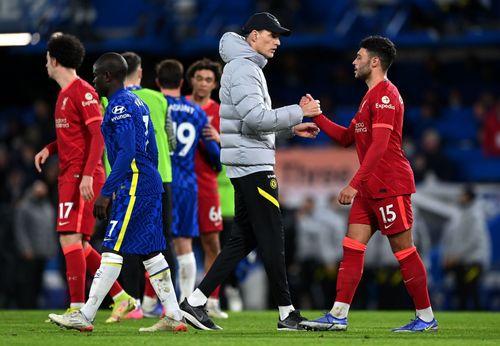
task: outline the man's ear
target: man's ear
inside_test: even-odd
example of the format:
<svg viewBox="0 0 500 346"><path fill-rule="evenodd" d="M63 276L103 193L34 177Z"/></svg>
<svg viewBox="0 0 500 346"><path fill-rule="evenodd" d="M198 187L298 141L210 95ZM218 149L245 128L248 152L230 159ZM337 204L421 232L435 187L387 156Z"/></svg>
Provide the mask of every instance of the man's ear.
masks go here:
<svg viewBox="0 0 500 346"><path fill-rule="evenodd" d="M105 81L109 83L110 82L112 81L112 77L110 72L109 71L105 71L107 72L104 72Z"/></svg>
<svg viewBox="0 0 500 346"><path fill-rule="evenodd" d="M50 57L50 60L49 61L52 67L56 67L60 65L59 64L56 58L48 56Z"/></svg>
<svg viewBox="0 0 500 346"><path fill-rule="evenodd" d="M155 78L155 84L160 90L161 88L161 86L159 82L158 78Z"/></svg>

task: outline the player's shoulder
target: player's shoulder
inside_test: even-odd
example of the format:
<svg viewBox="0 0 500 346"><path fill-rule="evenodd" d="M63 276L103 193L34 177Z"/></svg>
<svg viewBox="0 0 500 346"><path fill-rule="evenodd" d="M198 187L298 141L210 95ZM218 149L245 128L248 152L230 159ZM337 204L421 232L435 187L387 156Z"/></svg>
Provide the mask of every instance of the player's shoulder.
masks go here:
<svg viewBox="0 0 500 346"><path fill-rule="evenodd" d="M194 110L192 113L193 115L198 117L199 118L206 117L206 114L202 107L198 105L192 101L183 96L182 98L181 96L182 103L187 106L190 107Z"/></svg>
<svg viewBox="0 0 500 346"><path fill-rule="evenodd" d="M136 108L136 104L135 100L140 98L138 96L127 90L123 89L110 96L108 99L108 104L106 109L115 115L120 115L120 114L132 112Z"/></svg>
<svg viewBox="0 0 500 346"><path fill-rule="evenodd" d="M115 105L120 104L124 106L128 106L129 105L134 104L135 99L139 97L130 91L125 89L122 89L116 92L108 98L109 104L110 105Z"/></svg>
<svg viewBox="0 0 500 346"><path fill-rule="evenodd" d="M384 80L380 85L377 85L375 91L371 95L371 105L380 103L384 105L395 105L402 102L402 99L399 92L397 88L393 83L388 80Z"/></svg>
<svg viewBox="0 0 500 346"><path fill-rule="evenodd" d="M220 104L216 101L212 99L209 99L207 104L206 107L208 109L218 109L220 108Z"/></svg>
<svg viewBox="0 0 500 346"><path fill-rule="evenodd" d="M66 91L69 95L72 100L77 104L81 104L82 107L93 105L99 105L99 98L94 88L87 82L81 78L77 78L70 86Z"/></svg>
<svg viewBox="0 0 500 346"><path fill-rule="evenodd" d="M164 95L160 92L159 91L147 88L143 88L137 91L139 92L136 94L146 102L152 102L163 107L167 107L167 101Z"/></svg>
<svg viewBox="0 0 500 346"><path fill-rule="evenodd" d="M390 80L386 79L382 83L376 94L379 96L384 96L384 95L390 98L394 98L397 100L400 96L399 90L398 89Z"/></svg>

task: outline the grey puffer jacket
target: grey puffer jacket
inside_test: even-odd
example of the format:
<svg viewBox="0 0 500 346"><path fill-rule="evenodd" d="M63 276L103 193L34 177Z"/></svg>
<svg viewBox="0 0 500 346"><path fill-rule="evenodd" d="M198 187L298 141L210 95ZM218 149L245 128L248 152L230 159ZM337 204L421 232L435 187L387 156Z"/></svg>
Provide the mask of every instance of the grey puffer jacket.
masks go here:
<svg viewBox="0 0 500 346"><path fill-rule="evenodd" d="M222 36L219 47L219 54L226 64L223 71L219 95L221 103L220 111L221 123L221 162L227 166L227 173L230 178L237 177L263 170L263 167L272 167L275 163L275 136L292 136L292 127L302 122L303 112L299 105L294 105L273 109L266 82L262 69L267 64L267 59L252 48L246 41L244 37L229 31Z"/></svg>

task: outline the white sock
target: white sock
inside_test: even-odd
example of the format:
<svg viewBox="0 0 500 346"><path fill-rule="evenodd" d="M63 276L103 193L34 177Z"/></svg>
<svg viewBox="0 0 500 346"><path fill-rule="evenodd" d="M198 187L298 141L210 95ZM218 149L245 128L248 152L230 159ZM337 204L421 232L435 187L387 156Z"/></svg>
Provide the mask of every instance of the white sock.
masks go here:
<svg viewBox="0 0 500 346"><path fill-rule="evenodd" d="M70 308L74 308L81 309L84 305L84 303L70 303Z"/></svg>
<svg viewBox="0 0 500 346"><path fill-rule="evenodd" d="M113 284L117 279L121 270L123 259L120 255L108 252L102 254L100 267L95 274L92 283L89 295L89 298L85 304L80 310L89 321L93 321L97 311L103 300L108 293Z"/></svg>
<svg viewBox="0 0 500 346"><path fill-rule="evenodd" d="M190 252L191 253L184 254L177 257L179 268L180 297L179 301L182 301L189 296L194 291L196 279L196 261L194 253Z"/></svg>
<svg viewBox="0 0 500 346"><path fill-rule="evenodd" d="M157 297L150 297L145 295L143 298L143 302L142 307L143 311L152 311L155 307L157 303Z"/></svg>
<svg viewBox="0 0 500 346"><path fill-rule="evenodd" d="M291 312L295 310L292 304L288 306L278 306L280 318L280 320L284 320L285 319L289 316L290 312Z"/></svg>
<svg viewBox="0 0 500 346"><path fill-rule="evenodd" d="M434 315L432 309L432 307L427 307L429 308L418 310L416 310L416 316L425 322L430 322L434 319Z"/></svg>
<svg viewBox="0 0 500 346"><path fill-rule="evenodd" d="M335 301L334 305L330 311L330 314L337 318L346 318L348 314L350 306L350 304L348 304L340 302Z"/></svg>
<svg viewBox="0 0 500 346"><path fill-rule="evenodd" d="M188 303L192 306L201 306L206 304L208 299L203 293L201 290L197 288L187 299Z"/></svg>
<svg viewBox="0 0 500 346"><path fill-rule="evenodd" d="M166 310L166 316L178 321L182 320L183 317L178 304L174 288L171 279L169 266L162 254L158 254L158 255L143 262L144 265L149 274L149 279L158 297Z"/></svg>

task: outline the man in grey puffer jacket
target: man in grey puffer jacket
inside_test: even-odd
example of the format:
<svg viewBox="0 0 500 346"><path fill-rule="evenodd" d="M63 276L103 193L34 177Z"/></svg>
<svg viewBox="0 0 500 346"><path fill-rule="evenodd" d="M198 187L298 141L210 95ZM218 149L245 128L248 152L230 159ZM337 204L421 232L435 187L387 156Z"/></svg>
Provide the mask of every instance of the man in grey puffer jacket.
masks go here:
<svg viewBox="0 0 500 346"><path fill-rule="evenodd" d="M321 110L318 101L303 106L295 105L272 109L266 81L262 69L274 54L280 44L280 35L288 36L291 31L281 26L273 15L265 12L255 14L249 19L243 28L244 37L232 32L225 33L221 39L219 49L220 55L226 64L222 75L220 92L221 140L222 147L221 160L227 167L227 173L235 189L235 211L234 224L230 238L200 285L180 306L188 322L196 328L206 330L215 330L222 329L210 320L203 308L210 294L248 253L258 246L268 276L272 292L279 309L278 330L303 330L299 324L303 319L299 312L295 311L291 301L285 269L284 244L284 236L278 196L278 184L273 170L275 162L275 136L289 136L296 135L313 139L320 130L314 123L301 123L303 116L320 114Z"/></svg>

